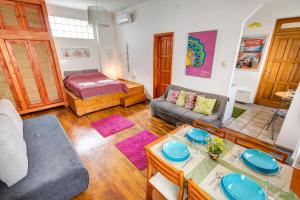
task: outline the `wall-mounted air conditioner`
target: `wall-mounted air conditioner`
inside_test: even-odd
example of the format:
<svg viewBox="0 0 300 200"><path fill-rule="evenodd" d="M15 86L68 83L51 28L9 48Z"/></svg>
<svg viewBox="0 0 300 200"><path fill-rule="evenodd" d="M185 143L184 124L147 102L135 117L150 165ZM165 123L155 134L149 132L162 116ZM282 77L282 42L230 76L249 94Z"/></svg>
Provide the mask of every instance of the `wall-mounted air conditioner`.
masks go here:
<svg viewBox="0 0 300 200"><path fill-rule="evenodd" d="M119 24L132 23L133 21L132 14L128 12L127 12L125 13L124 13L117 15L116 20L117 20L117 24L121 25Z"/></svg>

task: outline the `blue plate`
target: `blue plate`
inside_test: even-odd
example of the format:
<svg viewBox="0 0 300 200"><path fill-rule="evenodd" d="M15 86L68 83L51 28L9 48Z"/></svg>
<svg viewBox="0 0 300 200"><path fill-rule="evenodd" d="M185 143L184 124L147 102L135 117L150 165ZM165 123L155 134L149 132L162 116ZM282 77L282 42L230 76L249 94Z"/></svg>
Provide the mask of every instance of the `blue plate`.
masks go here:
<svg viewBox="0 0 300 200"><path fill-rule="evenodd" d="M241 156L246 160L245 164L247 164L249 163L259 169L263 171L272 172L274 172L279 169L279 166L277 161L271 156L270 155L258 150L254 149L248 149L244 151Z"/></svg>
<svg viewBox="0 0 300 200"><path fill-rule="evenodd" d="M252 179L248 177L241 174L233 173L232 173L222 177L220 184L220 186L222 190L228 199L233 200L266 200L266 194L262 187L258 184Z"/></svg>
<svg viewBox="0 0 300 200"><path fill-rule="evenodd" d="M264 174L267 175L276 175L280 172L280 168L273 170L265 170L258 168L257 167L253 165L245 159L243 155L241 155L241 159L244 164L254 171L258 173Z"/></svg>
<svg viewBox="0 0 300 200"><path fill-rule="evenodd" d="M190 153L188 149L187 145L183 144L182 142L176 141L168 141L170 142L166 142L163 146L162 151L163 156L167 159L176 162L180 162L184 161L188 159L190 155Z"/></svg>
<svg viewBox="0 0 300 200"><path fill-rule="evenodd" d="M207 143L206 139L210 137L210 134L205 130L200 129L196 128L192 128L192 130L191 128L187 134L187 138L192 142L194 141L196 143L203 144L207 144Z"/></svg>

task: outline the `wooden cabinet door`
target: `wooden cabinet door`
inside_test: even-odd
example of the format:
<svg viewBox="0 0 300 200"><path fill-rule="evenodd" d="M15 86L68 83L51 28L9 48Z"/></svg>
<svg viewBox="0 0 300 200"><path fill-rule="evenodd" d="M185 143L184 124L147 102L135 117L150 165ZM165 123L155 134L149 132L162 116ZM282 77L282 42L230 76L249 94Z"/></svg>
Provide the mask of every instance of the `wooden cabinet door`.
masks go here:
<svg viewBox="0 0 300 200"><path fill-rule="evenodd" d="M45 93L46 101L47 104L52 103L58 102L59 101L63 101L63 99L60 84L54 62L54 60L49 41L31 41L29 42L31 47L33 58L34 58L36 67L42 83L40 84L46 89L43 89L47 92Z"/></svg>
<svg viewBox="0 0 300 200"><path fill-rule="evenodd" d="M42 9L41 5L37 4L23 3L19 3L20 12L25 26L27 31L45 32L47 31L45 23Z"/></svg>
<svg viewBox="0 0 300 200"><path fill-rule="evenodd" d="M14 84L11 77L6 64L2 53L0 49L0 99L8 99L16 106L17 110L21 110L21 105L19 100L15 89Z"/></svg>
<svg viewBox="0 0 300 200"><path fill-rule="evenodd" d="M16 30L20 30L24 28L21 17L19 11L18 3L10 1L2 0L0 2L0 27L1 29Z"/></svg>
<svg viewBox="0 0 300 200"><path fill-rule="evenodd" d="M44 94L43 88L39 80L39 75L34 64L31 53L30 48L28 41L24 40L6 40L7 49L8 49L12 63L18 79L19 84L21 88L27 108L37 107L44 105L46 100L43 94Z"/></svg>

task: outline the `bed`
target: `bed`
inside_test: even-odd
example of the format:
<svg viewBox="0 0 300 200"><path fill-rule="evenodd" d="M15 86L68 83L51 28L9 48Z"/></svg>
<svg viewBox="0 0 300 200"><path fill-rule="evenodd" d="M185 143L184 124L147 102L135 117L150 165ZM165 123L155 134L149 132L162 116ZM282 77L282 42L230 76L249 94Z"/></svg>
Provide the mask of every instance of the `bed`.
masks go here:
<svg viewBox="0 0 300 200"><path fill-rule="evenodd" d="M114 80L109 78L96 70L85 70L83 71L72 71L64 72L65 79L64 80L65 89L67 96L68 102L71 109L79 116L96 111L114 106L120 105L120 104L126 107L146 100L146 97L144 93L144 88L143 84L138 83L124 80Z"/></svg>

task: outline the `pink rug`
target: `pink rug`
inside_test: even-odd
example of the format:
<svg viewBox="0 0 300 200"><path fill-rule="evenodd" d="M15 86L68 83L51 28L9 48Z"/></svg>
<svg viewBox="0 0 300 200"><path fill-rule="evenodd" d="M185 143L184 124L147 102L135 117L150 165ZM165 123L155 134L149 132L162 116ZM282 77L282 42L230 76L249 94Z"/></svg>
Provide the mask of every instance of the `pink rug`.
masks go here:
<svg viewBox="0 0 300 200"><path fill-rule="evenodd" d="M91 123L91 126L95 128L103 137L107 137L116 133L120 131L131 127L134 126L134 123L128 120L120 115L113 115L113 116L102 119Z"/></svg>
<svg viewBox="0 0 300 200"><path fill-rule="evenodd" d="M146 153L144 148L145 146L158 138L157 136L153 134L146 130L145 130L116 144L116 146L133 164L140 170L144 170L147 166Z"/></svg>

